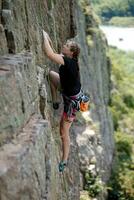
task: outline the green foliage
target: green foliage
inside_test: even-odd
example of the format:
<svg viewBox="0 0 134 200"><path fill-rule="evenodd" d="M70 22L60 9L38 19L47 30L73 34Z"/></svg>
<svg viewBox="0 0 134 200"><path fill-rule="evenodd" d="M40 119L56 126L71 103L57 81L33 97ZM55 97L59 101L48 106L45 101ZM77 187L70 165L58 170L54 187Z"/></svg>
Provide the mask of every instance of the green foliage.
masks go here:
<svg viewBox="0 0 134 200"><path fill-rule="evenodd" d="M118 26L125 27L133 27L134 25L134 17L112 17L110 21L107 23L110 25Z"/></svg>
<svg viewBox="0 0 134 200"><path fill-rule="evenodd" d="M94 27L98 26L98 25L100 22L100 20L98 16L91 7L88 0L79 0L80 7L82 8L84 14L87 27Z"/></svg>
<svg viewBox="0 0 134 200"><path fill-rule="evenodd" d="M122 51L116 49L110 48L109 55L111 59L112 67L112 78L113 86L112 95L111 110L113 114L114 125L115 131L116 129L115 136L116 146L115 159L115 163L113 169L112 175L109 184L109 193L108 200L134 200L134 143L134 139L133 135L134 129L134 91L134 69L133 65L134 61L134 52L130 52L126 53Z"/></svg>
<svg viewBox="0 0 134 200"><path fill-rule="evenodd" d="M90 1L94 4L96 4L100 3L100 0L92 0Z"/></svg>
<svg viewBox="0 0 134 200"><path fill-rule="evenodd" d="M89 196L87 191L85 190L84 190L80 192L80 200L91 200L91 198Z"/></svg>
<svg viewBox="0 0 134 200"><path fill-rule="evenodd" d="M113 85L111 106L111 110L113 114L113 116L114 126L115 130L122 130L122 126L124 128L132 127L132 128L128 130L134 130L134 126L133 123L131 119L133 119L132 117L134 114L134 69L133 65L134 61L134 53L126 53L122 51L115 49L111 48L109 52L109 55L111 59L112 67L112 79Z"/></svg>
<svg viewBox="0 0 134 200"><path fill-rule="evenodd" d="M89 193L89 196L92 197L96 197L99 193L103 191L104 187L103 183L101 181L100 177L98 175L94 175L91 171L87 171L85 174L85 182L86 180L85 187L85 191L86 189Z"/></svg>
<svg viewBox="0 0 134 200"><path fill-rule="evenodd" d="M123 100L127 107L132 108L134 108L134 95L132 94L127 94L127 93L123 95Z"/></svg>
<svg viewBox="0 0 134 200"><path fill-rule="evenodd" d="M105 0L99 1L101 0L95 1L96 0L91 0L92 3L95 10L99 16L103 19L104 19L104 21L108 20L115 16L121 16L119 17L130 16L134 16L134 0L124 0L126 1L118 0Z"/></svg>
<svg viewBox="0 0 134 200"><path fill-rule="evenodd" d="M124 134L126 133L117 132L115 133L116 145L116 160L111 179L109 183L109 187L111 188L109 191L109 195L108 199L111 200L115 199L120 200L133 200L134 198L134 159L133 155L134 151L134 137L130 135Z"/></svg>

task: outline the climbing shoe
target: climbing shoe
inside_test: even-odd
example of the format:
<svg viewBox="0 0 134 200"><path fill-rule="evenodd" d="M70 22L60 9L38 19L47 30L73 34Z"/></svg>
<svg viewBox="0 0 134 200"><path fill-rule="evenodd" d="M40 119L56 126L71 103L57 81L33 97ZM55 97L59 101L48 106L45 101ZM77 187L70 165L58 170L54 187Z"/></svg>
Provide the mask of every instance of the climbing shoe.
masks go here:
<svg viewBox="0 0 134 200"><path fill-rule="evenodd" d="M67 162L65 161L61 161L59 164L59 172L63 172L66 166L67 166Z"/></svg>
<svg viewBox="0 0 134 200"><path fill-rule="evenodd" d="M53 107L56 111L59 107L59 104L60 103L56 102L54 104L53 102Z"/></svg>

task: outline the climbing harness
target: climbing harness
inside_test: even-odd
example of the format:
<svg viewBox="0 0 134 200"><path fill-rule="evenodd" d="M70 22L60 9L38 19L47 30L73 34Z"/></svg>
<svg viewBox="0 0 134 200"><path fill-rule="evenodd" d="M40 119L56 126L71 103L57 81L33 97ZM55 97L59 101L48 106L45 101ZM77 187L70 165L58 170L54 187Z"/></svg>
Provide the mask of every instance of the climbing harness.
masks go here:
<svg viewBox="0 0 134 200"><path fill-rule="evenodd" d="M64 110L66 114L67 112L67 116L69 116L70 117L74 111L81 111L83 112L88 110L89 106L90 98L86 95L84 94L82 90L76 95L72 96L66 96L65 94L61 94L63 95L64 103Z"/></svg>

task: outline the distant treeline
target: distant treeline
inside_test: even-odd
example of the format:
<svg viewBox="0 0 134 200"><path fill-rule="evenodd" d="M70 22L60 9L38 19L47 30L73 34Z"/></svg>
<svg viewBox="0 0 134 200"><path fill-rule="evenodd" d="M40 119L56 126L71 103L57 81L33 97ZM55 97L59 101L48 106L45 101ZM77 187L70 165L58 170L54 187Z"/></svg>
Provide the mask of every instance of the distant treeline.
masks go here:
<svg viewBox="0 0 134 200"><path fill-rule="evenodd" d="M134 0L124 0L126 1L120 0L91 0L91 1L96 12L102 19L110 21L109 20L113 17L117 17L115 16L124 17L134 16Z"/></svg>

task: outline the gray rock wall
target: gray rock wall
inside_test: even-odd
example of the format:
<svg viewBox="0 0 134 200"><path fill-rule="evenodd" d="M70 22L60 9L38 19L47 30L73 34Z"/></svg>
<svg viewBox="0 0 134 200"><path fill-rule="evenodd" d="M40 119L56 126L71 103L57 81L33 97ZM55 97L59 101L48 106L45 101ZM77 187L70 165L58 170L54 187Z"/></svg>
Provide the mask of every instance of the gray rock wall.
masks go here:
<svg viewBox="0 0 134 200"><path fill-rule="evenodd" d="M38 61L42 61L42 42L41 44L42 38L42 27L49 33L51 33L51 37L55 43L56 47L60 48L60 46L66 38L71 36L74 32L73 17L72 19L73 14L72 12L73 6L73 1L64 0L64 5L62 0L57 0L53 1L53 0L48 1L44 0L37 1L29 0L31 1L22 0L24 1L18 0L20 1L1 0L1 31L3 34L2 41L3 39L8 42L3 42L3 46L1 46L1 54L6 52L12 53L16 53L26 49L34 52ZM5 46L7 43L7 48L4 52ZM3 28L4 30L5 33L3 33Z"/></svg>
<svg viewBox="0 0 134 200"><path fill-rule="evenodd" d="M92 128L92 125L89 125L89 128L95 132L97 136L95 136L97 144L93 148L94 153L91 157L89 152L89 159L95 156L97 161L96 166L99 170L101 174L103 181L107 181L109 178L114 149L113 131L113 127L112 118L109 110L110 94L110 70L109 58L106 56L107 44L105 37L99 29L97 22L95 20L94 14L89 4L87 4L86 11L82 6L81 8L78 6L76 10L76 15L77 21L76 21L78 32L76 39L80 44L82 48L81 47L80 67L81 75L81 79L83 87L83 90L91 96L91 104L90 117L93 121L97 128ZM89 141L90 139L90 133L89 135ZM91 144L88 145L92 146ZM90 161L89 164L90 166Z"/></svg>
<svg viewBox="0 0 134 200"><path fill-rule="evenodd" d="M73 1L64 1L64 5L61 1L12 1L8 0L4 1L0 1L1 14L0 23L0 71L0 92L1 96L0 101L0 161L0 200L20 199L25 200L39 199L56 200L79 199L79 187L78 163L70 174L69 169L63 174L59 174L58 169L58 165L61 155L61 142L59 136L59 129L58 125L60 118L60 114L54 113L51 109L50 99L51 100L49 83L46 78L46 75L48 67L56 68L57 67L47 60L42 50L42 36L41 31L43 27L50 35L54 43L55 48L59 51L62 44L66 38L72 37L75 31L75 26L73 22ZM79 163L75 157L74 162ZM42 117L46 119L44 121Z"/></svg>
<svg viewBox="0 0 134 200"><path fill-rule="evenodd" d="M0 58L0 63L1 67L0 72L0 92L2 96L0 103L1 111L0 119L1 123L0 128L0 141L1 143L14 136L13 135L13 134L17 134L19 130L20 129L24 126L32 114L39 112L38 111L38 84L36 76L37 76L37 72L34 59L31 53L21 53L21 54L2 56Z"/></svg>
<svg viewBox="0 0 134 200"><path fill-rule="evenodd" d="M42 0L38 1L32 0L27 1L25 0L14 1L6 0L0 0L1 15L0 20L0 92L1 96L0 101L0 200L7 200L78 200L80 197L80 190L83 184L82 181L80 186L80 170L83 174L87 168L90 169L93 163L104 181L107 181L110 173L109 167L111 166L113 150L112 123L108 110L109 94L109 75L110 71L105 50L105 43L102 36L97 28L97 24L92 16L90 12L88 17L83 14L80 8L74 0L65 1L59 0ZM80 43L81 49L80 67L82 84L84 91L91 94L92 102L91 111L82 115L79 112L77 118L71 130L71 146L68 167L64 174L59 174L58 169L58 165L61 155L61 143L59 135L59 122L63 107L62 103L58 112L52 110L49 82L47 75L48 68L54 69L58 72L58 67L48 60L42 51L42 36L41 32L42 28L48 32L54 43L55 48L60 52L61 46L66 39L74 37ZM90 38L87 42L87 33Z"/></svg>

